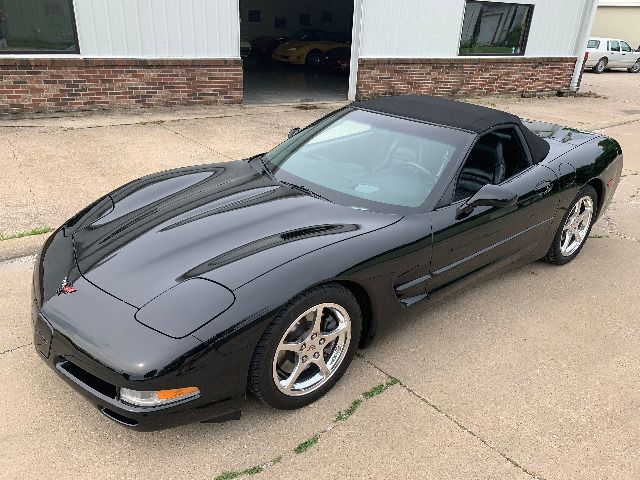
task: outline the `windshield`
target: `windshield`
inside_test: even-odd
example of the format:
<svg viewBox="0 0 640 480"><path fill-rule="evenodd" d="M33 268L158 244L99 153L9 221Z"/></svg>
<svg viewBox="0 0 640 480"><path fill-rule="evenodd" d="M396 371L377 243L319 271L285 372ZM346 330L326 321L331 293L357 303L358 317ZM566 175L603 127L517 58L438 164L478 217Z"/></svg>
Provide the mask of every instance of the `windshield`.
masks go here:
<svg viewBox="0 0 640 480"><path fill-rule="evenodd" d="M294 35L294 39L296 40L300 40L313 41L318 40L322 37L320 32L312 31L299 31Z"/></svg>
<svg viewBox="0 0 640 480"><path fill-rule="evenodd" d="M348 108L304 130L265 155L264 159L277 179L305 187L331 201L347 206L385 212L401 213L419 209L426 201L446 169L472 140L473 135L462 131L372 112Z"/></svg>

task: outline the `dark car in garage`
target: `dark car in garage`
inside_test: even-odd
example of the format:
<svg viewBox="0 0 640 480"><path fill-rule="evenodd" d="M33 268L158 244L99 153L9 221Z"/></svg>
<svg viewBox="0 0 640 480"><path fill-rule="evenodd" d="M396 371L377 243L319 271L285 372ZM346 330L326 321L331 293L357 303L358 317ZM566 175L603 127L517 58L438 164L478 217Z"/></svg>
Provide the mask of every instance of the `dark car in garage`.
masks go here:
<svg viewBox="0 0 640 480"><path fill-rule="evenodd" d="M350 65L351 51L351 47L339 47L326 52L320 63L320 67L322 70L339 73L349 73Z"/></svg>

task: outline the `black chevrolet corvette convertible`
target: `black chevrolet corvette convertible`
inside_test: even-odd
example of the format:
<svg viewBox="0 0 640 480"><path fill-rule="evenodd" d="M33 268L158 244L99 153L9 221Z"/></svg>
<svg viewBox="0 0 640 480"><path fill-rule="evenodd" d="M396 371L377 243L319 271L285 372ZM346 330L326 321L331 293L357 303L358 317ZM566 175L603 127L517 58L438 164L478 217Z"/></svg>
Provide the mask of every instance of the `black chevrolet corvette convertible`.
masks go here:
<svg viewBox="0 0 640 480"><path fill-rule="evenodd" d="M33 286L33 320L36 351L59 375L95 404L104 415L129 427L150 431L192 421L219 421L236 417L247 390L272 407L289 410L310 404L331 389L347 369L357 348L370 344L381 322L408 311L423 309L443 295L511 265L542 259L561 265L577 257L594 223L610 202L623 169L620 145L610 138L550 124L526 121L493 109L429 97L400 96L357 102L334 112L303 129L293 129L288 139L271 151L245 160L177 169L138 179L97 200L65 223L48 239L36 263Z"/></svg>

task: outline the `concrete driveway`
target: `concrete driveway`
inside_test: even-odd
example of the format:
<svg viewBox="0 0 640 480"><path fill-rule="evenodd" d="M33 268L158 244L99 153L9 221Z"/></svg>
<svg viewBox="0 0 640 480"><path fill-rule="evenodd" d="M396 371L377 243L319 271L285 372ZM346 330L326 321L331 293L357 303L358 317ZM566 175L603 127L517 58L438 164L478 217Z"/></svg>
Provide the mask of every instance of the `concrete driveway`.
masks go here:
<svg viewBox="0 0 640 480"><path fill-rule="evenodd" d="M625 171L613 205L597 225L579 258L566 267L554 267L538 261L465 291L421 315L390 319L373 346L361 352L336 388L316 404L294 412L273 411L249 397L240 421L221 424L197 424L155 433L134 433L104 418L42 363L31 345L29 302L32 255L45 236L0 241L0 412L0 477L5 478L217 478L230 478L241 473L257 478L339 478L640 479L640 286L640 75L613 72L584 75L583 90L595 92L591 97L534 99L492 98L477 100L527 117L601 131L621 141L625 155ZM0 233L13 234L41 226L55 227L88 202L131 179L161 169L241 157L266 150L282 140L290 128L308 123L334 108L334 104L311 110L288 107L227 107L193 110L134 112L72 117L0 118Z"/></svg>

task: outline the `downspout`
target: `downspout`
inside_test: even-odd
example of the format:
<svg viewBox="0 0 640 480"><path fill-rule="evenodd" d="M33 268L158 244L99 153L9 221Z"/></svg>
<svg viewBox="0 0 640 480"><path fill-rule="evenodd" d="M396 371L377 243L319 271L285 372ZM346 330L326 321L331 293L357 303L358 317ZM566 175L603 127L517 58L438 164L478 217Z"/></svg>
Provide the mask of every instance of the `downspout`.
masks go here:
<svg viewBox="0 0 640 480"><path fill-rule="evenodd" d="M353 101L356 99L357 89L358 63L360 57L361 49L363 14L363 4L365 0L354 0L354 9L352 33L351 58L350 63L350 70L348 94L348 100Z"/></svg>
<svg viewBox="0 0 640 480"><path fill-rule="evenodd" d="M586 0L579 32L574 51L574 54L577 58L573 74L570 88L572 92L577 92L579 88L583 69L584 59L587 44L591 33L597 10L599 0Z"/></svg>

